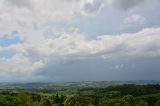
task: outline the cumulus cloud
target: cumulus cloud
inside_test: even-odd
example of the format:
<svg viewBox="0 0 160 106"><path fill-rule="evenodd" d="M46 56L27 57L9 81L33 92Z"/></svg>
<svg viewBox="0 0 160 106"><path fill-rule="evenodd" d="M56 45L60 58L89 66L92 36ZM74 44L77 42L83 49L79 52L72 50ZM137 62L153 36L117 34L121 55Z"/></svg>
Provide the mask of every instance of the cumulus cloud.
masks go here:
<svg viewBox="0 0 160 106"><path fill-rule="evenodd" d="M85 11L84 12L88 14L97 13L104 5L105 1L103 0L93 0L93 1L85 4L84 9Z"/></svg>
<svg viewBox="0 0 160 106"><path fill-rule="evenodd" d="M27 36L24 40L26 40L24 43L20 44L11 45L7 47L1 47L1 50L11 50L17 53L16 54L16 55L11 58L5 60L5 59L1 60L1 65L3 65L2 70L1 68L1 73L8 73L12 68L13 73L15 72L20 74L22 75L27 72L30 75L34 74L34 72L39 70L39 69L43 67L47 67L48 63L48 62L55 63L59 61L60 62L66 62L72 60L77 60L93 58L98 58L110 60L115 59L128 59L156 57L160 56L160 42L159 44L160 38L159 34L160 32L160 28L148 28L136 33L126 33L119 35L104 35L100 36L95 39L88 38L82 33L75 32L70 34L63 34L56 37L50 38L46 38L42 36L44 35L39 34L35 34L30 36L36 36L31 38ZM22 57L15 57L19 54ZM9 62L14 62L12 63Z"/></svg>
<svg viewBox="0 0 160 106"><path fill-rule="evenodd" d="M62 0L0 0L0 22L1 20L0 29L0 36L5 35L3 34L8 34L14 31L22 32L26 33L27 32L28 33L29 31L32 32L34 25L32 24L36 23L42 29L44 28L43 25L48 22L61 22L68 21L72 19L77 15L89 15L89 13L97 12L99 10L101 3L95 1L91 2L90 0L66 0L68 1ZM89 7L87 6L85 5L89 5Z"/></svg>
<svg viewBox="0 0 160 106"><path fill-rule="evenodd" d="M5 0L5 3L11 5L16 5L14 6L25 8L25 7L29 8L31 6L30 1L31 0Z"/></svg>
<svg viewBox="0 0 160 106"><path fill-rule="evenodd" d="M4 46L0 43L0 52L14 52L6 58L5 56L0 57L0 77L6 80L8 79L21 80L34 80L45 79L46 76L34 74L39 72L39 70L43 72L47 69L52 69L52 66L56 66L58 64L71 62L77 60L85 60L95 58L102 60L124 59L139 58L160 57L160 38L159 34L160 32L160 28L147 28L140 31L136 33L125 33L117 35L100 35L94 38L89 38L86 34L79 31L74 31L69 33L65 31L63 32L59 32L49 37L45 34L46 26L52 29L52 25L48 26L45 24L51 24L60 23L63 25L72 21L75 17L77 18L81 16L87 17L88 16L97 13L105 6L112 6L122 10L127 10L145 1L146 0L66 0L4 0L0 0L0 39L3 39L5 35L7 39L14 35L13 34L15 31L17 34L16 39L18 39L17 43L11 43ZM143 16L135 14L126 18L124 21L125 24L142 23L146 20ZM116 65L117 69L125 68L126 67ZM55 71L55 78L56 76L56 72L54 69L49 71ZM74 24L73 27L74 30ZM64 70L64 68L61 69Z"/></svg>
<svg viewBox="0 0 160 106"><path fill-rule="evenodd" d="M35 62L31 62L28 57L25 57L19 54L14 55L13 57L9 58L0 58L0 65L1 63L0 71L1 81L3 80L4 82L13 81L31 81L31 80L33 81L38 79L38 77L34 76L34 78L32 74L35 73L33 72L43 66L43 63L40 61Z"/></svg>
<svg viewBox="0 0 160 106"><path fill-rule="evenodd" d="M80 16L87 16L98 13L102 8L102 7L107 6L119 7L123 9L127 8L127 9L131 8L136 5L146 0L66 0L68 1L62 0L0 0L0 22L1 20L0 29L0 35L1 37L5 35L5 34L9 34L15 31L26 33L29 33L33 31L36 24L36 27L42 30L44 30L44 24L52 22L65 22L70 21Z"/></svg>
<svg viewBox="0 0 160 106"><path fill-rule="evenodd" d="M145 2L143 1L148 1L146 0L113 0L113 6L119 9L123 10L127 10L139 4Z"/></svg>
<svg viewBox="0 0 160 106"><path fill-rule="evenodd" d="M31 55L31 57L34 53L36 55L38 54L44 56L61 56L70 57L74 56L78 58L79 57L95 56L109 58L113 57L130 56L158 56L159 54L159 46L160 44L158 42L160 38L159 34L160 30L159 28L150 28L148 29L143 29L142 31L135 33L127 33L119 35L105 35L99 36L95 39L92 39L88 38L82 33L75 32L70 34L63 34L56 37L50 38L46 38L42 35L41 34L37 35L34 33L34 37L30 36L26 36L24 40L25 40L25 44L12 45L7 48L12 48L12 50L17 50L15 51L21 52L27 55Z"/></svg>
<svg viewBox="0 0 160 106"><path fill-rule="evenodd" d="M137 14L134 14L124 19L124 24L144 24L146 20L146 18L142 16Z"/></svg>

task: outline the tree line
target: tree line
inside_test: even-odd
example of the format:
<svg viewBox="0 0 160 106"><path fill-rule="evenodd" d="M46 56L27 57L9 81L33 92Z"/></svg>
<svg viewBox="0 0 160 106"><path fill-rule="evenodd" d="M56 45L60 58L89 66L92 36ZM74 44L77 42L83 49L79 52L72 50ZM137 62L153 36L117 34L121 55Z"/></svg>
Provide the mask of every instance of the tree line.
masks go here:
<svg viewBox="0 0 160 106"><path fill-rule="evenodd" d="M58 92L51 95L52 92L48 93L46 95L40 94L43 92L37 92L21 91L17 92L11 91L5 91L5 90L0 92L0 106L160 106L160 85L134 85L130 84L128 85L112 86L105 88L92 88L82 89L77 92L74 94L63 94Z"/></svg>

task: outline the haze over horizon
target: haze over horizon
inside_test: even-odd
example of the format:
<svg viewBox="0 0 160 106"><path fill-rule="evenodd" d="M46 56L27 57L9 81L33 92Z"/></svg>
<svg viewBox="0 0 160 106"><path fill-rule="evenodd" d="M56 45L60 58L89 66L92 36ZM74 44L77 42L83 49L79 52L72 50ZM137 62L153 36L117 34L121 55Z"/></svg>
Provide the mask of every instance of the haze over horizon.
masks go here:
<svg viewBox="0 0 160 106"><path fill-rule="evenodd" d="M157 11L160 9L160 0L0 0L0 82L44 82L85 81L130 80L160 80L160 12Z"/></svg>

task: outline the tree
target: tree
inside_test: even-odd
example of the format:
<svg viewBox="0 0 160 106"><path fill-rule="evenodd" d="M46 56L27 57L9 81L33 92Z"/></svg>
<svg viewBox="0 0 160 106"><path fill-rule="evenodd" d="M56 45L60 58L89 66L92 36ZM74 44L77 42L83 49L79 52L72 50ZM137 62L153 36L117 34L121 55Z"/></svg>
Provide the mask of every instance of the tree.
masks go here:
<svg viewBox="0 0 160 106"><path fill-rule="evenodd" d="M108 97L103 97L103 98L99 100L99 106L109 106L110 101Z"/></svg>
<svg viewBox="0 0 160 106"><path fill-rule="evenodd" d="M59 101L62 105L64 102L67 98L66 96L63 95L59 96L60 100Z"/></svg>
<svg viewBox="0 0 160 106"><path fill-rule="evenodd" d="M55 103L58 103L56 104L60 103L60 99L58 93L56 93L55 98Z"/></svg>
<svg viewBox="0 0 160 106"><path fill-rule="evenodd" d="M133 96L131 95L127 95L123 97L124 102L125 100L125 105L131 106L135 106L135 101Z"/></svg>
<svg viewBox="0 0 160 106"><path fill-rule="evenodd" d="M81 95L75 95L73 96L72 96L66 99L65 104L64 102L65 106L87 106L91 103L90 102L89 98L80 96Z"/></svg>
<svg viewBox="0 0 160 106"><path fill-rule="evenodd" d="M148 106L148 103L142 100L135 106Z"/></svg>
<svg viewBox="0 0 160 106"><path fill-rule="evenodd" d="M40 106L52 106L51 100L49 98L43 97L40 102Z"/></svg>
<svg viewBox="0 0 160 106"><path fill-rule="evenodd" d="M19 93L21 94L17 94L19 95L17 96L21 102L22 104L22 106L33 106L34 104L32 99L31 96L25 93Z"/></svg>
<svg viewBox="0 0 160 106"><path fill-rule="evenodd" d="M155 104L155 106L160 106L160 100L158 100Z"/></svg>
<svg viewBox="0 0 160 106"><path fill-rule="evenodd" d="M20 102L16 97L8 95L4 96L1 95L0 98L0 106L19 106Z"/></svg>
<svg viewBox="0 0 160 106"><path fill-rule="evenodd" d="M40 106L41 105L40 102L36 101L35 101L33 106Z"/></svg>

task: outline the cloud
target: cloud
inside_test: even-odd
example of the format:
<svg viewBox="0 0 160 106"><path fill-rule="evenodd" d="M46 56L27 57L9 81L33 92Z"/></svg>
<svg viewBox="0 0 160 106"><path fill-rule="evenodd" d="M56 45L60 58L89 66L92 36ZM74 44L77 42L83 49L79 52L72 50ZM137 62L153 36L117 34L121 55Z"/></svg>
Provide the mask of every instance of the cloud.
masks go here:
<svg viewBox="0 0 160 106"><path fill-rule="evenodd" d="M14 57L8 58L0 58L0 62L1 66L0 69L0 73L1 81L7 82L10 81L12 82L17 81L31 81L31 80L33 81L38 79L39 78L35 76L31 75L35 72L34 71L43 66L43 63L40 61L36 62L32 62L29 60L30 59L21 55L15 54L17 55L12 56Z"/></svg>
<svg viewBox="0 0 160 106"><path fill-rule="evenodd" d="M137 14L134 14L130 16L125 18L124 20L124 24L128 24L132 25L137 24L141 24L139 25L145 24L146 18L142 16Z"/></svg>
<svg viewBox="0 0 160 106"><path fill-rule="evenodd" d="M127 10L133 7L138 5L139 4L144 2L148 0L113 0L113 7L123 10Z"/></svg>
<svg viewBox="0 0 160 106"><path fill-rule="evenodd" d="M0 29L0 35L1 37L7 34L10 34L15 31L23 33L29 33L33 31L34 29L34 25L35 25L42 30L43 30L46 23L57 22L55 23L66 22L70 21L75 17L84 16L88 16L97 12L98 12L102 4L102 2L95 1L91 2L91 0L67 0L1 0L0 3L0 22L1 20Z"/></svg>
<svg viewBox="0 0 160 106"><path fill-rule="evenodd" d="M48 66L44 67L38 71L37 72L35 75L42 75L47 77L47 79L42 81L54 81L52 82L61 81L97 81L112 80L110 81L117 80L159 80L159 76L160 72L159 73L160 64L159 66L160 58L158 57L154 57L156 58L148 58L130 59L125 59L127 60L121 59L111 60L94 58L78 60L79 61L73 61L61 64L53 64L53 62L49 62Z"/></svg>
<svg viewBox="0 0 160 106"><path fill-rule="evenodd" d="M103 0L98 0L100 1L96 0L91 1L93 2L89 2L85 4L84 8L84 12L88 14L97 13L99 10L100 12L100 10L104 5L105 1Z"/></svg>
<svg viewBox="0 0 160 106"><path fill-rule="evenodd" d="M15 31L28 34L32 32L37 28L38 29L45 30L46 26L46 23L53 23L51 22L67 24L65 23L71 23L75 20L80 18L81 17L86 17L94 14L95 15L101 11L103 7L108 7L112 6L117 8L118 7L131 8L140 3L144 1L142 0L93 0L45 0L1 0L0 3L0 22L1 20L0 29L0 37L1 37L7 34L10 34Z"/></svg>
<svg viewBox="0 0 160 106"><path fill-rule="evenodd" d="M31 6L30 1L31 0L5 0L4 2L7 4L11 5L15 5L15 6L24 8L25 7L29 8Z"/></svg>
<svg viewBox="0 0 160 106"><path fill-rule="evenodd" d="M11 80L13 79L17 81L20 80L26 81L33 80L42 80L47 79L48 76L42 75L49 70L48 73L53 71L54 77L58 79L64 78L56 74L63 74L65 67L59 68L63 71L58 72L55 67L59 67L60 65L71 64L76 61L78 67L78 61L82 61L84 64L85 60L93 60L94 67L97 71L100 66L104 67L103 71L105 72L105 63L96 68L96 59L99 59L101 61L106 60L111 61L115 59L116 60L144 58L154 58L160 56L160 37L159 35L160 31L160 27L146 28L135 33L125 33L114 35L104 35L98 34L98 36L94 38L89 38L87 34L88 28L90 28L93 32L93 29L101 29L105 30L104 33L108 33L105 31L111 27L112 27L112 21L108 23L108 19L111 20L113 16L119 16L117 15L110 15L111 19L105 17L109 16L100 14L100 16L96 18L96 14L99 13L104 6L108 7L110 13L112 14L115 8L123 10L128 10L136 6L145 1L145 0L87 0L20 0L0 0L0 37L1 41L0 48L0 65L1 63L0 72L0 77L5 80ZM140 24L145 22L145 18L141 15L135 14L126 18L124 21L125 24ZM63 25L72 29L81 29L78 31L72 31L68 32L65 30L59 33L59 30L53 31L53 26L60 29ZM81 64L83 72L79 72L82 76L85 71L86 73L88 64L91 66L90 61L87 63L82 65ZM126 67L126 65L122 66L123 63L119 63L120 67L116 64L112 65L118 70ZM78 28L74 28L82 23L85 26L86 32L82 33L83 25ZM10 40L15 32L17 33L16 38ZM46 33L49 29L52 33L49 37ZM67 66L66 74L68 75L72 73L67 74L67 71L73 67ZM113 18L113 21L116 23L117 18ZM94 17L88 17L91 15L95 14ZM101 21L103 25L97 24ZM76 74L75 79L78 75L78 73L74 73ZM39 71L43 73L38 75ZM96 25L91 22L95 21ZM108 24L107 28L104 24ZM88 27L88 24L93 27ZM119 20L122 21L122 25L124 20ZM77 19L79 21L76 24ZM97 30L94 32L98 32Z"/></svg>
<svg viewBox="0 0 160 106"><path fill-rule="evenodd" d="M16 74L16 75L12 74L12 77L16 77L17 74L21 76L25 75L26 72L28 75L26 79L34 76L34 72L35 73L39 72L40 69L44 67L50 67L49 63L52 63L51 67L57 64L61 64L76 60L84 60L89 59L96 58L104 60L108 60L121 59L119 60L131 59L159 57L160 55L160 42L159 44L160 38L159 34L160 32L160 28L147 28L149 29L144 29L136 33L126 33L118 35L104 35L100 36L95 39L87 38L83 33L75 32L68 34L65 33L61 35L51 38L45 38L43 34L41 33L33 33L33 35L28 36L30 35L23 36L25 41L23 43L19 44L11 45L6 47L2 47L0 51L10 50L15 52L16 53L13 57L4 59L6 58L1 59L1 65L4 67L1 67L1 75L8 74L6 73L12 72ZM36 77L39 78L43 78L45 77L39 76ZM42 70L40 71L44 71L46 70Z"/></svg>
<svg viewBox="0 0 160 106"><path fill-rule="evenodd" d="M99 36L95 39L87 38L83 33L75 32L69 34L65 33L56 37L50 38L45 38L44 35L40 34L42 32L35 34L37 33L33 33L33 35L27 36L29 35L24 36L25 43L24 44L14 45L7 47L22 53L32 56L37 54L42 56L50 56L57 57L55 56L62 57L78 57L76 58L83 57L94 56L107 58L118 57L123 57L121 56L128 57L134 57L155 56L159 56L159 46L160 44L158 42L160 38L159 36L160 28L150 28L148 29L143 29L142 31L135 33L126 33L119 35L105 35Z"/></svg>

